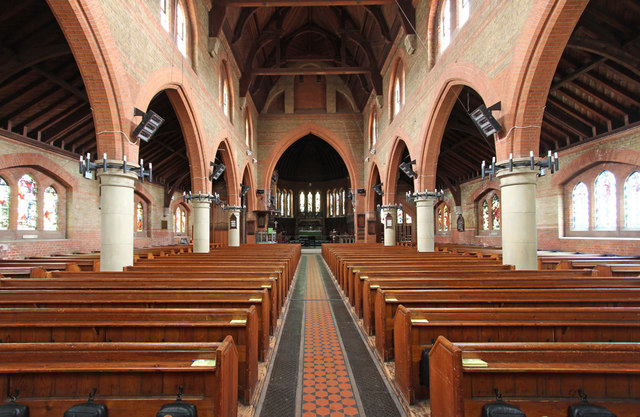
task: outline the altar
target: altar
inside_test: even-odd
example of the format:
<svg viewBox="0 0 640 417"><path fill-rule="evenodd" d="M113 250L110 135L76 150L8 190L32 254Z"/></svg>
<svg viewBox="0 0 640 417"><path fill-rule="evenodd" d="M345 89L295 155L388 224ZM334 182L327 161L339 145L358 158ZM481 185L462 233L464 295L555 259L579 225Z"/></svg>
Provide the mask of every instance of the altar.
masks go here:
<svg viewBox="0 0 640 417"><path fill-rule="evenodd" d="M318 215L312 215L301 213L296 217L295 233L298 238L307 239L312 237L316 240L322 240L324 233L324 218Z"/></svg>

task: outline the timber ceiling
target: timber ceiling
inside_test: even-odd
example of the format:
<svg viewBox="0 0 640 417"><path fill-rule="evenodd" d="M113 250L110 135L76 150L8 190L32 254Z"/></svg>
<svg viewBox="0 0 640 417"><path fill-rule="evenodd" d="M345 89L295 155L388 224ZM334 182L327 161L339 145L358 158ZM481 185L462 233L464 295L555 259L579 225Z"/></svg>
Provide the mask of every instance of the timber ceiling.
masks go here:
<svg viewBox="0 0 640 417"><path fill-rule="evenodd" d="M210 36L218 36L222 31L228 40L242 73L239 93L241 97L249 93L260 112L263 108L269 92L281 76L306 74L339 75L350 89L360 111L373 91L382 95L381 67L389 54L392 43L401 27L408 33L414 33L415 21L415 11L410 0L353 0L331 1L316 0L274 1L213 0L209 28Z"/></svg>
<svg viewBox="0 0 640 417"><path fill-rule="evenodd" d="M339 154L327 143L313 134L309 134L295 142L283 153L276 166L279 179L290 181L312 182L321 181L327 181L339 179L349 178L348 170Z"/></svg>

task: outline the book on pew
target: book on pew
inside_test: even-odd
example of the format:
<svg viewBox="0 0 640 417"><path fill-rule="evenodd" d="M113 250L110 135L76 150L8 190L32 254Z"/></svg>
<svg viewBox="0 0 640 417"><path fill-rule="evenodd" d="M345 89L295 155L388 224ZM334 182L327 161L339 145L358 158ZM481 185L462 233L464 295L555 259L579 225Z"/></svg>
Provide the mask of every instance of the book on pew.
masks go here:
<svg viewBox="0 0 640 417"><path fill-rule="evenodd" d="M463 358L462 361L462 367L480 368L484 368L488 367L488 363L478 358Z"/></svg>

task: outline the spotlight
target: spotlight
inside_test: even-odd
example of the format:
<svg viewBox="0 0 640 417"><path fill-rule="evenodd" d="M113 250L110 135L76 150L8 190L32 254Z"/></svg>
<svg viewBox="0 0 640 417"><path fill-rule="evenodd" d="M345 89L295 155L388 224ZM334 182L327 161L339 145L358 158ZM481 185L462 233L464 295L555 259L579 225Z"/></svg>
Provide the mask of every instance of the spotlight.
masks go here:
<svg viewBox="0 0 640 417"><path fill-rule="evenodd" d="M357 193L360 194L364 195L365 193L366 195L366 190L364 189L357 189Z"/></svg>
<svg viewBox="0 0 640 417"><path fill-rule="evenodd" d="M488 108L483 104L469 114L477 128L487 137L503 129L498 121L492 116L491 112L495 110L501 110L501 101Z"/></svg>
<svg viewBox="0 0 640 417"><path fill-rule="evenodd" d="M383 195L382 187L383 183L378 183L380 184L373 185L372 187L377 194L381 196Z"/></svg>
<svg viewBox="0 0 640 417"><path fill-rule="evenodd" d="M214 167L211 176L212 181L215 180L219 179L223 172L225 171L226 167L223 163L217 164L213 162L210 162L210 166Z"/></svg>
<svg viewBox="0 0 640 417"><path fill-rule="evenodd" d="M416 160L413 160L409 162L402 162L399 166L400 170L402 170L405 174L411 178L413 178L417 177L417 173L412 169L412 164L416 164Z"/></svg>
<svg viewBox="0 0 640 417"><path fill-rule="evenodd" d="M248 185L241 184L241 197L245 197L248 192L250 188L250 186Z"/></svg>
<svg viewBox="0 0 640 417"><path fill-rule="evenodd" d="M139 109L134 108L134 116L142 116L142 120L133 132L133 136L146 142L149 142L151 138L164 122L164 119L158 115L154 112L150 110L146 113Z"/></svg>

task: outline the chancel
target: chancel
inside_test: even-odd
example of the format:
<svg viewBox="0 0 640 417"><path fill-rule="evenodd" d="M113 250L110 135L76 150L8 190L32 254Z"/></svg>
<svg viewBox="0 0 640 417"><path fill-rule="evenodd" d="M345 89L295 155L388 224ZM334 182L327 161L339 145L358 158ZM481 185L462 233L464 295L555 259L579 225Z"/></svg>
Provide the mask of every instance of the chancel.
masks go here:
<svg viewBox="0 0 640 417"><path fill-rule="evenodd" d="M385 416L478 417L508 409L513 415L563 417L588 410L599 415L638 416L640 385L640 7L637 0L64 0L0 0L0 393L0 415L60 416L81 410L118 416Z"/></svg>

